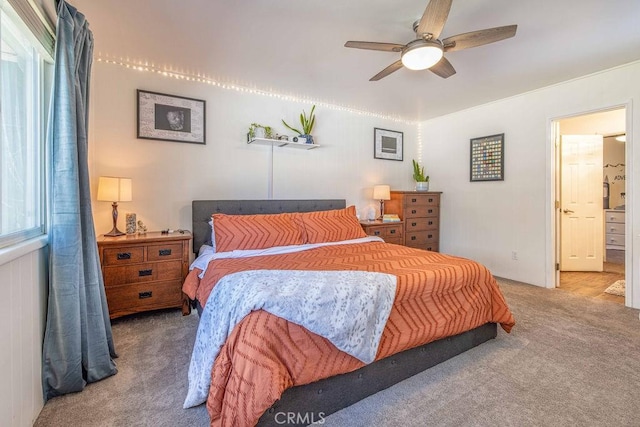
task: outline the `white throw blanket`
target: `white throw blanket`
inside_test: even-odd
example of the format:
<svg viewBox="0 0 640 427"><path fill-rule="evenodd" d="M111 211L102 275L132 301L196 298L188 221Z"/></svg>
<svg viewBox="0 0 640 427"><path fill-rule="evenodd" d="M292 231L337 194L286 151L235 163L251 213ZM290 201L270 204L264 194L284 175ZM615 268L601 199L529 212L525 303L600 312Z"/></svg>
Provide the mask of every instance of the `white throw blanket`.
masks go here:
<svg viewBox="0 0 640 427"><path fill-rule="evenodd" d="M396 288L396 276L389 274L359 271L252 270L235 273L224 277L214 286L202 313L189 368L189 390L183 406L189 408L205 402L208 394L214 361L227 338L239 322L252 311L261 309L292 322L300 325L332 342L336 347L366 363L371 363L375 358L381 337L393 304Z"/></svg>

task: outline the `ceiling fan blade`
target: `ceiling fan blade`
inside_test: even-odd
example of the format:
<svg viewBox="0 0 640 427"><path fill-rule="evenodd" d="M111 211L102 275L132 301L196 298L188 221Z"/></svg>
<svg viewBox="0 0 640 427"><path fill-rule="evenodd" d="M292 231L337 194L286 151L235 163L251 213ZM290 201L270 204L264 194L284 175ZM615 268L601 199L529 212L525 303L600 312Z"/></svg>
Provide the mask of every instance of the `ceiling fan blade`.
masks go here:
<svg viewBox="0 0 640 427"><path fill-rule="evenodd" d="M430 0L416 29L416 34L419 36L426 33L433 34L432 39L434 40L438 39L447 19L451 8L452 0Z"/></svg>
<svg viewBox="0 0 640 427"><path fill-rule="evenodd" d="M495 42L512 37L516 34L517 25L506 26L498 27L470 32L456 35L442 40L445 52L454 51L475 47Z"/></svg>
<svg viewBox="0 0 640 427"><path fill-rule="evenodd" d="M371 78L370 81L377 81L381 79L398 70L403 67L402 61L398 60L384 69L380 72Z"/></svg>
<svg viewBox="0 0 640 427"><path fill-rule="evenodd" d="M397 52L401 52L405 46L400 44L359 41L349 41L344 44L345 47L363 49L373 50L380 51Z"/></svg>
<svg viewBox="0 0 640 427"><path fill-rule="evenodd" d="M438 63L430 68L428 69L435 74L443 78L447 78L455 74L456 72L451 63L447 59L443 57Z"/></svg>

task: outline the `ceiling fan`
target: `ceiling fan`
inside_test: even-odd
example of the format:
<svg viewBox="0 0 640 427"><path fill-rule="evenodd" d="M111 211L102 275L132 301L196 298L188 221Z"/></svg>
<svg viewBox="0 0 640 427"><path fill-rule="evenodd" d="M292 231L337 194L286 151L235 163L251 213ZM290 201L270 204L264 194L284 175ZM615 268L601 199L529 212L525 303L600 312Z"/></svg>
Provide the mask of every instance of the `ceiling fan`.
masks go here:
<svg viewBox="0 0 640 427"><path fill-rule="evenodd" d="M384 43L360 41L347 41L344 47L401 53L401 58L384 69L370 79L370 81L377 81L404 67L414 70L421 70L428 69L442 78L448 78L457 72L443 54L447 52L471 48L495 42L512 37L516 34L517 25L502 26L460 34L440 40L440 34L445 24L452 4L452 0L430 0L420 20L413 23L413 29L416 34L416 38L405 45L392 43Z"/></svg>

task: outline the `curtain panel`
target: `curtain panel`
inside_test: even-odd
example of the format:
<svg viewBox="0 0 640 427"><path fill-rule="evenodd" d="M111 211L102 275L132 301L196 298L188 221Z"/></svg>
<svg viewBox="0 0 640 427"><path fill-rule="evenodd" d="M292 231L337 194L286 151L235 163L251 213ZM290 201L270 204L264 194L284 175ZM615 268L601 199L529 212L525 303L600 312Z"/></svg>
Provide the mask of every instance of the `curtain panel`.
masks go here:
<svg viewBox="0 0 640 427"><path fill-rule="evenodd" d="M92 217L87 148L87 134L90 72L92 63L93 37L85 16L63 0L58 5L54 74L48 136L51 153L50 196L50 231L49 294L43 352L43 391L45 400L65 393L81 391L87 384L117 373L113 358L117 357L114 348Z"/></svg>

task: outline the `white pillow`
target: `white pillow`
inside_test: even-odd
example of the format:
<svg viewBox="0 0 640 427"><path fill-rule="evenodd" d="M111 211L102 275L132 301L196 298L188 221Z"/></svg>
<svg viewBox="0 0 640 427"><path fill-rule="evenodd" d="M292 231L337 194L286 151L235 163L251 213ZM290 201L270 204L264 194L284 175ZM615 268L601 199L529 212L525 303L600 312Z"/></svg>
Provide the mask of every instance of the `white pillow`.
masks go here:
<svg viewBox="0 0 640 427"><path fill-rule="evenodd" d="M213 219L210 219L208 223L210 225L211 229L211 245L213 249L214 254L216 251L215 234L213 226Z"/></svg>

